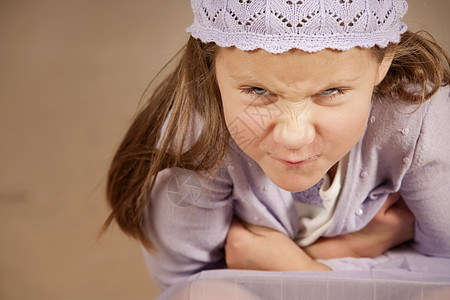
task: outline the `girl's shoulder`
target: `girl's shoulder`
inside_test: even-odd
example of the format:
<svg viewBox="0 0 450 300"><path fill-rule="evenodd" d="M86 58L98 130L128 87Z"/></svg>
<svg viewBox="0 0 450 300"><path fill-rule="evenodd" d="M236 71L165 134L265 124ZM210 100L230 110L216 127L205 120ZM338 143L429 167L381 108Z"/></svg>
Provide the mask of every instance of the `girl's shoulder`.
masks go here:
<svg viewBox="0 0 450 300"><path fill-rule="evenodd" d="M400 164L407 166L413 163L413 159L419 156L426 156L430 158L433 156L447 156L450 152L450 119L450 85L439 89L437 93L428 100L421 104L413 104L391 99L380 99L374 100L366 131L362 140L364 149L371 149L384 159L392 163L402 162Z"/></svg>
<svg viewBox="0 0 450 300"><path fill-rule="evenodd" d="M428 100L421 104L408 103L404 101L387 98L380 98L373 101L371 113L369 119L367 131L376 136L401 136L405 137L410 136L418 136L421 132L424 126L428 126L432 124L450 125L450 86L440 87L437 93Z"/></svg>

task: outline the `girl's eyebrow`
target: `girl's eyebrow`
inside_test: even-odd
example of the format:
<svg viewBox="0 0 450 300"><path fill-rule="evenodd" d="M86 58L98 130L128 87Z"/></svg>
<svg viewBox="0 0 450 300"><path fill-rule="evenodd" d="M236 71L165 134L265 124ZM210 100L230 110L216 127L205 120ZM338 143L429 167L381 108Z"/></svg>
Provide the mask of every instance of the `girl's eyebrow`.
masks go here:
<svg viewBox="0 0 450 300"><path fill-rule="evenodd" d="M359 75L357 76L351 76L347 77L343 76L338 79L331 81L330 80L330 84L345 84L352 83L359 80L362 76L363 75Z"/></svg>
<svg viewBox="0 0 450 300"><path fill-rule="evenodd" d="M349 77L343 76L338 78L338 79L329 81L325 84L323 85L339 85L352 83L358 81L362 76L363 75L359 75L355 76L347 76ZM229 77L238 82L245 82L249 84L262 84L262 82L254 78L249 74L230 74Z"/></svg>
<svg viewBox="0 0 450 300"><path fill-rule="evenodd" d="M256 82L256 81L251 75L247 74L233 74L229 75L233 80L241 82Z"/></svg>

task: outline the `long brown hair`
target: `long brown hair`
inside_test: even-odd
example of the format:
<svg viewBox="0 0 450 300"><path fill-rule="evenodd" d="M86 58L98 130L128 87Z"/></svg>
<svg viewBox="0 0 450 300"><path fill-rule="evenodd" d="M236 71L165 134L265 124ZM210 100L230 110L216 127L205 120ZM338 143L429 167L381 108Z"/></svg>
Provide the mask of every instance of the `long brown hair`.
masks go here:
<svg viewBox="0 0 450 300"><path fill-rule="evenodd" d="M111 212L103 227L103 233L114 219L124 232L138 239L148 248L152 247L151 241L146 238L142 230L142 217L145 207L151 204L150 196L158 172L166 168L177 167L198 171L212 171L220 164L227 149L229 136L224 119L220 95L215 76L214 61L218 47L212 43L205 44L191 37L182 52L182 56L174 71L161 82L135 118L113 158L108 175L107 184L107 200L111 208ZM449 58L447 53L434 41L414 33L406 32L398 45L392 45L385 48L372 47L373 55L380 61L392 47L396 47L393 63L386 77L374 91L375 95L383 95L414 103L421 103L431 97L441 85L447 85L450 79ZM189 123L193 120L195 114L199 115L203 123L203 128L200 135L189 149L185 149L185 143L188 136ZM409 83L419 87L420 94L404 87ZM164 123L165 129L161 133Z"/></svg>
<svg viewBox="0 0 450 300"><path fill-rule="evenodd" d="M424 31L418 33L414 33L407 31L402 36L399 45L392 44L385 48L373 47L372 51L376 58L381 62L385 54L391 50L394 52L394 58L385 79L374 89L374 95L386 96L392 99L399 99L411 103L422 103L432 97L437 91L442 86L448 85L450 81L449 55L433 38L431 35Z"/></svg>
<svg viewBox="0 0 450 300"><path fill-rule="evenodd" d="M103 227L103 233L114 219L120 228L126 233L141 241L146 247L151 247L151 243L146 238L141 229L143 211L150 200L148 196L151 192L158 172L164 169L177 166L183 168L193 170L212 170L219 165L225 152L228 141L228 134L224 120L219 92L215 78L214 61L217 49L214 43L204 44L191 37L182 52L182 56L177 66L156 88L152 95L139 112L127 132L112 161L107 178L107 200L111 208L111 212ZM194 118L194 112L202 118L204 129L188 151L183 151L185 142L188 135L189 122ZM166 127L162 134L163 123Z"/></svg>

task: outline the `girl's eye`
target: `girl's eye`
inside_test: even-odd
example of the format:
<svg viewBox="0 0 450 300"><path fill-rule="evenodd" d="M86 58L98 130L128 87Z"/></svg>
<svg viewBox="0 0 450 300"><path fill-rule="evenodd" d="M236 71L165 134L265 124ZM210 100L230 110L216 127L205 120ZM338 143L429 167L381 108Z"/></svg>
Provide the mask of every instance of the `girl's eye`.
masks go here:
<svg viewBox="0 0 450 300"><path fill-rule="evenodd" d="M340 89L336 88L332 88L332 89L325 90L321 92L321 95L328 96L333 96L338 95L343 93L344 92Z"/></svg>
<svg viewBox="0 0 450 300"><path fill-rule="evenodd" d="M254 93L260 95L265 95L269 93L265 90L261 88L254 88L253 91Z"/></svg>
<svg viewBox="0 0 450 300"><path fill-rule="evenodd" d="M245 87L240 90L243 94L252 96L255 105L262 105L260 104L266 105L275 102L277 98L276 94L274 94L262 88L256 87Z"/></svg>
<svg viewBox="0 0 450 300"><path fill-rule="evenodd" d="M331 88L322 91L312 98L314 98L318 101L322 103L327 105L331 105L340 103L341 100L345 100L345 98L341 98L342 95L346 94L347 90L348 89L342 88Z"/></svg>
<svg viewBox="0 0 450 300"><path fill-rule="evenodd" d="M254 87L250 87L243 90L243 92L247 94L254 94L258 96L266 96L271 95L271 93L262 88Z"/></svg>

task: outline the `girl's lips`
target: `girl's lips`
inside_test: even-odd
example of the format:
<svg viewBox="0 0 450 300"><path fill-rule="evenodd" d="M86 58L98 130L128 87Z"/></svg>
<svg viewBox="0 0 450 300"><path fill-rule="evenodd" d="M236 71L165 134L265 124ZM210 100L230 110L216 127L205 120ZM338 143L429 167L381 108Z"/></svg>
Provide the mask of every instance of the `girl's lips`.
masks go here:
<svg viewBox="0 0 450 300"><path fill-rule="evenodd" d="M274 159L281 162L286 165L291 166L299 166L309 162L313 160L318 157L318 155L314 155L303 160L294 161L288 160L271 155Z"/></svg>

